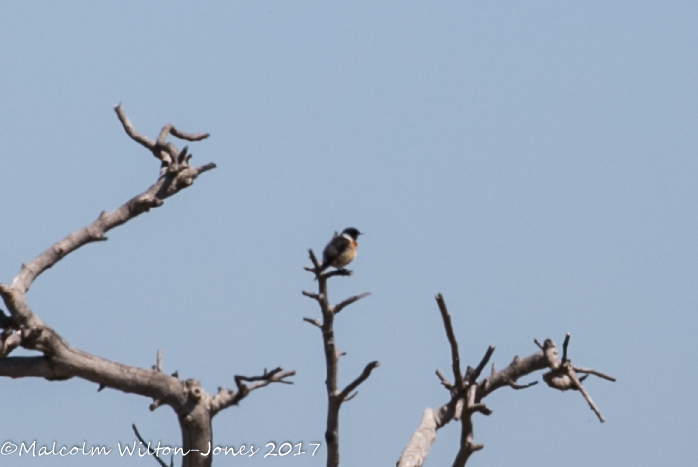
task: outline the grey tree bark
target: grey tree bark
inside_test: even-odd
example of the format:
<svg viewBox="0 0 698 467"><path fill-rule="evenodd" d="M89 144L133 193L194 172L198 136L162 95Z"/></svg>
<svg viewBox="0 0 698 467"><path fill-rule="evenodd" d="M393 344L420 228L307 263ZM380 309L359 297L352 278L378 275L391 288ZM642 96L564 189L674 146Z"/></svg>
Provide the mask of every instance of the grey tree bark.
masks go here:
<svg viewBox="0 0 698 467"><path fill-rule="evenodd" d="M335 276L350 276L353 272L343 269L335 270L323 273L321 267L313 251L309 249L309 255L314 267L304 269L313 273L318 284L318 294L304 291L304 295L317 301L322 315L322 322L316 319L304 318L305 321L321 329L326 363L326 381L325 381L328 403L325 437L327 449L327 467L338 467L340 458L339 447L339 412L342 405L356 396L358 386L368 379L372 371L379 366L379 362L375 361L368 363L361 374L343 389L339 390L337 382L339 358L343 355L336 349L334 334L334 319L344 308L361 299L367 297L371 293L365 293L350 297L335 305L331 305L328 296L327 280Z"/></svg>
<svg viewBox="0 0 698 467"><path fill-rule="evenodd" d="M169 375L162 372L162 355L159 351L153 369L132 367L108 360L74 348L32 311L26 300L26 294L35 279L70 253L89 243L106 240L105 233L164 203L165 199L192 185L196 177L216 167L213 162L196 168L189 164L191 157L186 146L180 151L167 139L170 135L182 140L194 142L208 138L208 134L192 134L181 132L170 124L164 125L155 142L137 132L118 104L115 111L127 135L151 152L160 162L160 174L153 185L111 212L102 212L95 221L56 242L34 259L24 264L9 284L0 284L0 294L9 314L0 311L0 376L13 378L36 377L52 381L80 378L98 384L100 389L110 388L151 398L150 410L168 404L177 414L182 438L182 467L211 467L213 457L200 454L212 451L212 418L221 411L240 402L253 390L275 383L291 384L287 379L296 373L277 368L257 376L235 376L236 389L219 389L217 393L209 395L195 379L180 380L176 373ZM519 379L540 370L547 370L541 378L552 389L579 391L601 422L605 419L582 384L589 374L614 382L613 377L592 369L575 366L568 358L569 334L565 337L561 361L556 346L549 338L542 344L535 340L540 351L525 358L515 357L510 365L497 372L493 363L489 377L479 379L495 350L491 345L477 366L462 372L457 341L443 297L437 294L436 299L451 350L452 383L437 369L436 374L449 393L449 400L439 408L425 410L421 421L398 460L397 467L415 467L422 466L439 429L454 420L462 422L459 450L453 463L454 467L463 467L472 454L485 446L473 441L473 414L478 413L488 416L493 412L482 402L489 394L500 388L524 389L538 383L518 384ZM357 389L379 365L377 361L368 363L361 374L341 390L337 382L339 358L343 355L337 350L334 335L335 316L352 303L370 295L366 293L348 298L333 306L329 300L327 282L331 277L352 275L350 270L323 272L312 250L308 252L313 266L305 269L314 274L318 285L318 293L302 292L318 303L323 320L303 318L321 331L326 367L326 388L328 404L325 434L328 467L339 466L339 411L344 403L355 397ZM14 357L9 355L18 347L39 351L42 356Z"/></svg>
<svg viewBox="0 0 698 467"><path fill-rule="evenodd" d="M111 212L102 212L94 222L56 242L34 259L23 265L18 273L9 284L0 284L0 294L10 315L0 310L0 376L13 378L36 377L52 381L80 378L98 384L100 390L107 387L127 393L137 394L152 399L151 411L162 405L169 405L177 414L182 436L183 467L209 467L212 463L212 455L200 455L211 451L212 437L211 419L224 409L237 404L252 391L272 383L291 383L286 379L296 373L278 368L253 377L235 376L236 390L220 388L216 394L208 394L195 379L180 380L176 373L171 375L164 374L161 368L162 354L158 352L157 363L151 370L124 365L99 357L73 347L33 312L26 301L26 294L35 279L67 255L88 243L106 240L105 233L156 207L162 206L164 200L191 186L197 177L216 167L213 162L196 168L189 164L191 157L186 146L180 151L166 138L171 135L182 140L193 142L208 138L208 133L192 134L181 132L170 124L164 125L157 139L153 141L137 132L118 104L114 109L126 133L161 161L160 173L155 183L145 191ZM10 357L11 352L18 347L42 352L42 356L30 357Z"/></svg>
<svg viewBox="0 0 698 467"><path fill-rule="evenodd" d="M542 345L536 340L534 341L541 351L525 358L515 357L511 364L502 370L497 372L493 363L490 376L478 381L496 348L491 345L476 368L468 367L464 375L461 370L458 345L443 297L439 294L436 298L451 349L454 383L449 382L439 369L436 374L445 388L449 391L450 400L438 409L427 408L418 427L414 432L397 462L397 467L422 467L438 430L453 420L458 420L462 423L459 450L453 462L453 467L463 467L473 453L484 448L483 444L475 443L473 433L473 414L478 413L488 416L493 413L482 401L488 395L498 389L508 387L518 390L534 386L537 381L522 385L517 384L518 379L540 370L549 370L541 376L549 387L562 391L575 390L580 392L601 422L605 420L581 382L590 374L611 381L616 379L596 370L574 366L568 358L569 332L564 339L562 362L558 357L558 351L552 340L546 339Z"/></svg>

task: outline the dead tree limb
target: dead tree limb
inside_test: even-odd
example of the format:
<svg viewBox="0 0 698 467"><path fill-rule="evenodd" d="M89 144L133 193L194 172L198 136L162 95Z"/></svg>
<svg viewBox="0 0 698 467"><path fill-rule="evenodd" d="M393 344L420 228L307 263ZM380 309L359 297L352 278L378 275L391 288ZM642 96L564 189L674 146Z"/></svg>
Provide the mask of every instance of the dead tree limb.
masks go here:
<svg viewBox="0 0 698 467"><path fill-rule="evenodd" d="M213 162L196 168L189 164L191 157L186 147L180 151L170 142L165 141L168 135L189 141L200 141L209 134L190 134L179 131L169 124L165 125L155 142L137 132L118 104L115 111L126 132L133 140L147 148L161 161L160 175L152 186L113 211L101 213L95 221L58 241L28 263L23 264L19 272L9 284L0 284L0 294L10 314L0 313L0 376L14 378L37 377L52 381L79 378L96 383L100 389L108 388L152 398L151 411L162 405L169 405L177 414L181 429L183 451L208 452L211 440L211 419L219 411L240 401L251 391L274 382L287 383L286 378L293 375L293 371L285 372L280 368L254 378L236 377L238 392L220 390L215 396L209 395L195 379L180 380L175 372L171 377L162 372L162 353L158 352L156 364L152 369L133 367L104 359L72 347L57 332L42 321L30 308L26 301L26 294L34 280L41 274L69 254L88 243L106 240L105 233L162 204L164 200L190 186L199 175L216 167ZM209 467L212 462L212 456L191 455L183 456L182 465L186 467ZM39 351L43 356L11 357L10 353L17 347Z"/></svg>
<svg viewBox="0 0 698 467"><path fill-rule="evenodd" d="M461 434L459 450L452 465L456 467L464 466L472 453L484 448L485 445L473 442L473 413L479 413L488 416L493 412L481 402L487 395L504 386L519 390L533 386L536 382L521 385L516 383L518 379L540 370L550 370L541 377L552 388L564 391L570 389L579 391L600 420L604 421L603 417L583 386L577 373L592 374L611 381L616 379L595 370L573 366L568 357L568 347L570 335L566 336L563 346L563 362L557 358L558 351L552 340L546 339L542 345L536 340L540 352L524 358L515 357L511 364L497 373L493 363L491 374L478 382L478 379L494 352L494 347L490 346L475 369L469 367L465 375L460 375L460 360L457 343L443 297L439 294L436 299L444 324L451 351L451 363L456 384L451 384L438 369L437 374L442 384L449 392L450 400L438 409L427 408L418 427L414 432L397 462L397 467L421 467L436 437L436 431L454 419L461 420Z"/></svg>
<svg viewBox="0 0 698 467"><path fill-rule="evenodd" d="M295 371L285 371L280 367L268 372L265 370L261 376L249 377L238 375L234 377L238 391L236 392L229 389L219 388L217 394L211 399L210 408L212 415L214 415L225 408L236 405L252 391L266 386L272 383L293 384L285 379L296 374ZM246 382L254 384L247 385Z"/></svg>
<svg viewBox="0 0 698 467"><path fill-rule="evenodd" d="M336 314L349 305L371 294L366 293L350 297L334 306L330 305L327 289L327 279L336 276L350 276L352 271L341 269L325 272L321 272L321 267L312 249L308 253L314 267L308 267L304 269L314 274L318 284L318 293L314 293L303 291L302 294L318 302L322 316L322 323L319 319L303 318L303 320L319 328L322 333L326 364L326 388L328 399L328 408L325 438L327 445L327 467L337 467L339 463L339 411L343 403L355 397L358 386L367 380L373 370L379 366L379 362L375 361L367 364L362 373L341 391L338 387L337 379L338 371L338 362L340 354L336 348L334 338L334 319Z"/></svg>
<svg viewBox="0 0 698 467"><path fill-rule="evenodd" d="M576 368L568 358L567 349L571 335L567 333L563 346L563 359L561 363L557 357L557 350L549 339L541 346L536 342L543 349L549 364L550 371L543 375L543 380L552 388L563 391L570 390L576 390L580 392L592 410L597 416L601 423L605 421L603 416L584 387L581 383L582 378L577 377L577 373L591 374L610 381L615 382L615 378L604 374L595 370L577 367Z"/></svg>
<svg viewBox="0 0 698 467"><path fill-rule="evenodd" d="M147 447L147 451L149 455L154 456L154 458L161 467L169 467L173 467L174 463L174 454L171 455L170 463L169 466L162 460L160 459L158 451L154 450L150 448L150 444L142 437L137 428L135 424L132 424L132 428L137 438L143 445Z"/></svg>

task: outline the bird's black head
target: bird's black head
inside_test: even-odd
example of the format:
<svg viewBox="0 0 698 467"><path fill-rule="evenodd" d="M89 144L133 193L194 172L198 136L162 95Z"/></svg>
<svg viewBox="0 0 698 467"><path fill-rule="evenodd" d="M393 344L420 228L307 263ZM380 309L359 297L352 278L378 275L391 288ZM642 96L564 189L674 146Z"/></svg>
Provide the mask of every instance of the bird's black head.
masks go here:
<svg viewBox="0 0 698 467"><path fill-rule="evenodd" d="M362 234L358 229L351 227L348 228L344 229L345 230L341 233L347 235L351 237L351 238L355 240L359 237L358 236Z"/></svg>

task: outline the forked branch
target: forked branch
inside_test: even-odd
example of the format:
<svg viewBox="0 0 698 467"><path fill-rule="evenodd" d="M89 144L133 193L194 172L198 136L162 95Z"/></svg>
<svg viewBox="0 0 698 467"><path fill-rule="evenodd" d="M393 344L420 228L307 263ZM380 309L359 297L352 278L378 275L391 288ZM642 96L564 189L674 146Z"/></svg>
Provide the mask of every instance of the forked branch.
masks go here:
<svg viewBox="0 0 698 467"><path fill-rule="evenodd" d="M227 389L219 388L217 393L211 400L210 405L212 416L225 408L236 405L252 391L266 386L273 383L294 384L286 379L296 374L295 371L285 371L280 367L269 372L265 369L264 373L259 376L248 377L235 374L234 379L238 390L234 391Z"/></svg>
<svg viewBox="0 0 698 467"><path fill-rule="evenodd" d="M106 240L105 233L112 229L125 223L152 208L161 206L166 198L173 196L181 190L191 185L200 174L217 167L212 163L199 167L190 167L187 159L181 163L170 161L166 165L169 171L166 175L159 177L155 184L142 193L132 198L120 207L110 212L102 212L95 221L85 227L74 232L55 243L31 261L23 265L20 271L10 284L11 291L5 286L0 292L8 304L9 311L20 324L41 324L37 322L30 323L31 313L25 305L22 298L13 296L15 292L21 295L25 294L34 280L43 272L54 265L68 254L89 243ZM127 133L133 139L154 152L158 150L152 141L136 132L133 128L119 105L115 109ZM175 147L169 143L174 154L178 153ZM172 126L166 124L165 129Z"/></svg>
<svg viewBox="0 0 698 467"><path fill-rule="evenodd" d="M37 377L52 381L79 378L96 383L99 389L109 388L152 398L151 411L162 405L170 405L178 416L182 433L182 449L187 452L193 449L206 453L211 441L211 419L220 410L241 400L251 391L275 382L288 383L287 378L293 375L292 371L283 372L280 368L256 377L236 377L237 393L211 396L194 379L180 380L176 371L170 376L163 373L162 354L159 350L155 365L150 369L127 366L95 356L72 347L55 331L43 323L27 304L25 295L34 280L42 273L69 254L88 243L106 240L105 233L162 204L164 200L191 185L200 174L216 167L211 163L198 167L189 166L191 155L186 147L180 151L172 143L165 141L168 134L188 141L199 141L209 135L183 133L170 124L165 125L155 142L137 132L119 105L115 111L128 136L149 150L162 162L160 172L154 184L113 211L101 213L95 221L58 241L28 263L23 264L19 272L9 284L0 284L0 294L10 314L0 313L0 376L15 378ZM211 466L212 456L183 456L183 467L206 467ZM43 356L21 357L8 356L14 349L20 347L41 352Z"/></svg>
<svg viewBox="0 0 698 467"><path fill-rule="evenodd" d="M493 363L491 375L477 382L495 350L491 345L478 365L474 369L469 367L465 375L460 377L460 360L457 343L443 297L437 294L436 299L443 321L451 351L451 363L457 384L452 385L438 369L437 374L442 384L449 392L450 400L437 410L426 409L420 424L413 434L397 463L397 467L421 467L436 436L436 431L454 419L461 419L461 436L459 450L453 463L453 467L463 467L472 453L484 448L482 444L473 442L473 413L489 415L493 412L482 403L483 399L492 392L502 387L509 387L519 390L534 386L538 381L522 384L516 384L518 379L540 370L549 369L543 376L543 380L552 388L560 390L578 390L602 422L603 417L586 390L577 374L582 373L586 376L591 374L610 381L616 380L612 377L592 369L573 366L568 357L569 333L566 337L563 346L563 362L558 361L556 345L549 338L541 345L536 339L535 344L540 348L540 352L524 358L515 357L509 366L497 372Z"/></svg>

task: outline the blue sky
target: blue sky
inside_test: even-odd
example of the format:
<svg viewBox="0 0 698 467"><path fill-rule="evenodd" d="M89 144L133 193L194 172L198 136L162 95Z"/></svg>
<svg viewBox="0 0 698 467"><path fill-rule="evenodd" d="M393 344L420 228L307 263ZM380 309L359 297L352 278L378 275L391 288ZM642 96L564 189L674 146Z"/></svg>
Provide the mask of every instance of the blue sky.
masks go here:
<svg viewBox="0 0 698 467"><path fill-rule="evenodd" d="M608 420L601 425L578 393L558 393L542 385L520 392L500 390L486 400L494 415L475 419L475 439L486 447L471 459L472 465L570 465L693 465L698 415L693 393L698 351L697 233L698 3L637 1L608 2L278 2L4 2L0 7L0 131L3 147L1 282L9 282L24 263L58 239L149 187L157 177L159 162L125 135L112 109L119 101L138 130L153 137L167 121L186 131L210 131L210 139L189 145L196 164L215 162L219 167L157 209L110 233L108 242L86 246L38 278L27 297L31 308L75 347L129 365L150 367L162 348L165 370L201 380L208 392L233 384L233 374L255 374L278 365L296 370L295 385L268 387L214 418L214 443L225 445L322 442L325 416L324 369L320 333L301 319L320 315L315 303L300 294L316 285L304 270L309 246L319 252L335 230L352 225L365 232L352 276L331 281L331 300L371 290L373 295L345 310L337 319L337 346L348 353L340 362L340 382L347 384L373 359L382 364L341 412L341 465L393 465L425 409L448 400L433 371L450 368L450 352L433 296L445 294L465 363L476 365L489 344L497 346L493 359L501 369L515 356L535 353L534 338L561 341L570 332L572 361L617 376L618 383L589 379L586 386ZM72 446L132 443L131 422L148 438L179 446L179 428L169 407L148 412L149 400L80 381L4 380L0 439ZM155 465L151 459L123 459L114 454L103 459L10 457L12 466ZM441 430L426 465L448 465L456 453L459 428L455 424ZM315 457L249 458L240 464L324 465L324 448Z"/></svg>

